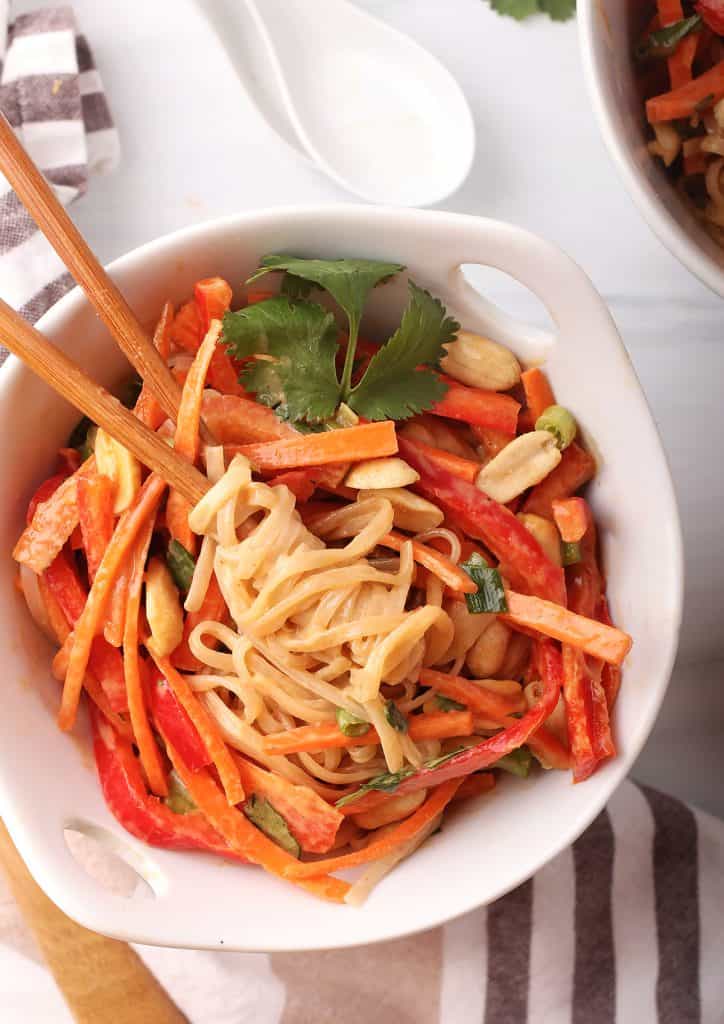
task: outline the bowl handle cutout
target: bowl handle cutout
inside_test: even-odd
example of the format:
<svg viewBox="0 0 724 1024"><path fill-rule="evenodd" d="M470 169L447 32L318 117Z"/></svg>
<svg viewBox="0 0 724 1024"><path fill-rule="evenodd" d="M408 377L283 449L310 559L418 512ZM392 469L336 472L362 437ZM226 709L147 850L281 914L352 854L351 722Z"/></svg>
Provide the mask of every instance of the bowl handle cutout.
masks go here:
<svg viewBox="0 0 724 1024"><path fill-rule="evenodd" d="M528 364L541 363L549 359L562 340L567 346L584 345L589 334L597 328L610 330L612 323L610 315L587 275L572 259L556 246L521 228L493 220L482 220L484 235L481 240L480 221L469 224L462 220L458 231L443 234L439 246L423 248L416 260L416 278L423 277L425 285L445 303L467 329L487 335L513 349L522 361ZM493 268L509 276L539 300L550 318L552 329L543 329L511 315L480 293L466 278L463 267Z"/></svg>

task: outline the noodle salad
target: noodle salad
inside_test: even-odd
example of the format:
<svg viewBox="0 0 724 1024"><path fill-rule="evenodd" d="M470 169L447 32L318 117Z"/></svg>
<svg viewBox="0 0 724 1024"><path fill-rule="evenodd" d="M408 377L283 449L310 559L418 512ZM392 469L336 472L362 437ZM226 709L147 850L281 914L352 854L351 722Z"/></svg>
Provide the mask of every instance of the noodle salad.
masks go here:
<svg viewBox="0 0 724 1024"><path fill-rule="evenodd" d="M174 850L199 850L254 864L324 899L358 905L380 879L437 829L448 806L489 794L502 772L525 778L543 770L571 771L574 783L583 781L615 752L610 720L631 638L611 623L591 508L578 492L595 474L596 464L540 367L523 370L508 348L460 328L438 300L412 282L397 330L384 342L359 337L361 319L370 292L405 270L395 263L268 256L247 284L245 306L231 312L232 287L219 277L202 280L179 310L165 304L153 340L183 388L175 425L140 381L127 400L141 421L207 474L210 487L195 507L102 430L83 420L59 454L57 468L30 500L26 526L14 549L21 589L33 618L58 648L51 669L62 686L58 724L72 730L83 693L88 701L99 780L108 806L125 829L147 843ZM336 315L318 301L324 295L336 302ZM353 883L337 876L362 866Z"/></svg>
<svg viewBox="0 0 724 1024"><path fill-rule="evenodd" d="M724 245L724 193L722 189L722 172L724 165L724 0L701 0L690 8L680 0L659 0L637 47L636 56L642 63L641 80L646 102L646 116L654 135L648 147L650 152L661 159L676 177L678 187L715 240Z"/></svg>

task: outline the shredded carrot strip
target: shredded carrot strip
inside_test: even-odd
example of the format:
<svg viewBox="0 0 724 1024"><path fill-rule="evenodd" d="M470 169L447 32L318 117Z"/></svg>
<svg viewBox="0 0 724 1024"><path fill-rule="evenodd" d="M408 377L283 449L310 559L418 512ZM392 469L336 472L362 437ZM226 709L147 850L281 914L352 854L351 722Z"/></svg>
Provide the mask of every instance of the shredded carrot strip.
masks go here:
<svg viewBox="0 0 724 1024"><path fill-rule="evenodd" d="M223 837L230 847L261 866L270 873L286 879L289 865L298 863L292 857L269 839L249 821L241 811L229 804L206 768L191 772L165 736L164 738L169 758L195 804L202 812L210 823ZM334 902L342 902L349 888L348 884L340 880L323 876L323 871L318 871L323 877L299 881L300 885L312 894Z"/></svg>
<svg viewBox="0 0 724 1024"><path fill-rule="evenodd" d="M468 574L449 559L435 549L395 531L391 531L380 538L379 544L400 552L404 543L411 542L414 560L438 577L452 590L463 593L473 593L477 591L477 586Z"/></svg>
<svg viewBox="0 0 724 1024"><path fill-rule="evenodd" d="M307 725L265 735L262 740L263 751L269 755L286 755L303 752L316 752L328 749L346 749L380 743L379 737L375 729L371 727L365 732L356 736L346 735L334 721L315 725ZM440 739L471 734L473 730L473 717L470 711L453 711L410 716L408 720L408 734L413 741L429 739Z"/></svg>
<svg viewBox="0 0 724 1024"><path fill-rule="evenodd" d="M150 651L157 668L163 675L195 727L217 770L229 804L234 805L243 800L245 795L238 767L230 750L226 745L215 721L195 694L184 676L177 672L168 657L161 657Z"/></svg>
<svg viewBox="0 0 724 1024"><path fill-rule="evenodd" d="M155 795L162 797L168 795L168 787L160 753L149 722L141 676L141 662L139 656L139 638L138 623L145 565L154 529L153 516L139 535L131 561L131 570L127 592L127 605L123 643L123 662L127 696L132 728L139 755L150 789Z"/></svg>
<svg viewBox="0 0 724 1024"><path fill-rule="evenodd" d="M195 357L184 384L177 419L174 446L178 452L193 464L199 456L199 432L204 386L209 367L221 330L221 322L214 319ZM178 491L170 490L166 506L166 522L172 537L178 541L193 555L196 551L197 541L188 524L189 503Z"/></svg>
<svg viewBox="0 0 724 1024"><path fill-rule="evenodd" d="M505 696L488 689L475 681L429 669L423 669L420 675L420 684L468 706L481 715L495 719L499 719L525 711L526 706L522 691L519 698Z"/></svg>
<svg viewBox="0 0 724 1024"><path fill-rule="evenodd" d="M222 622L227 618L228 612L227 605L221 592L215 573L211 578L206 594L198 611L189 613L185 616L183 638L181 644L170 656L175 667L186 671L198 671L201 667L201 662L191 653L188 643L189 638L194 629L200 622L207 621Z"/></svg>
<svg viewBox="0 0 724 1024"><path fill-rule="evenodd" d="M304 862L292 861L285 870L285 877L293 879L310 878L320 874L329 874L376 860L388 855L404 843L412 839L431 821L441 812L454 796L461 783L461 779L452 779L437 786L417 811L381 838L373 841L358 851L314 862Z"/></svg>
<svg viewBox="0 0 724 1024"><path fill-rule="evenodd" d="M632 646L632 637L618 629L577 614L561 606L537 597L506 591L508 613L499 615L502 620L514 625L520 625L582 650L587 653L608 663L620 666Z"/></svg>
<svg viewBox="0 0 724 1024"><path fill-rule="evenodd" d="M666 93L653 97L646 102L646 113L649 123L653 124L658 122L690 117L694 114L697 104L711 96L711 104L715 104L724 97L724 60L722 60L707 71L685 84Z"/></svg>
<svg viewBox="0 0 724 1024"><path fill-rule="evenodd" d="M417 439L407 438L407 443L418 450L432 462L452 475L473 483L481 469L481 463L468 459L431 445Z"/></svg>
<svg viewBox="0 0 724 1024"><path fill-rule="evenodd" d="M104 637L113 647L120 647L123 641L123 635L125 627L125 620L130 570L129 565L124 564L121 569L111 595L107 615L107 620L104 626Z"/></svg>
<svg viewBox="0 0 724 1024"><path fill-rule="evenodd" d="M536 367L525 371L520 375L526 399L526 407L530 412L533 427L535 422L545 410L555 403L555 398L546 374L540 369Z"/></svg>
<svg viewBox="0 0 724 1024"><path fill-rule="evenodd" d="M347 461L352 462L393 455L398 451L394 421L381 421L362 425L320 433L301 435L270 442L227 447L227 452L232 455L238 453L245 455L258 471L272 471Z"/></svg>
<svg viewBox="0 0 724 1024"><path fill-rule="evenodd" d="M136 416L147 426L154 431L158 429L167 417L146 384L144 383L134 409ZM164 305L162 312L154 332L153 343L163 359L167 360L170 354L171 342L171 331L174 315L173 305L167 301Z"/></svg>
<svg viewBox="0 0 724 1024"><path fill-rule="evenodd" d="M84 610L75 628L75 638L66 675L58 721L60 728L66 731L72 728L94 638L102 629L102 620L109 602L111 592L124 560L149 516L155 512L167 485L161 478L152 473L145 482L128 511L121 517L95 577Z"/></svg>

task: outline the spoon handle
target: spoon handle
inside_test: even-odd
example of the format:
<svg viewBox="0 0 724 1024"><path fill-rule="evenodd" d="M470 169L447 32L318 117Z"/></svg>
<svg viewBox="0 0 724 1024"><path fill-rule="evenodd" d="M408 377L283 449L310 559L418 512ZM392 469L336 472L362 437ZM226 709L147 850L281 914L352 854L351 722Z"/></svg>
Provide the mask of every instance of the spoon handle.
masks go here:
<svg viewBox="0 0 724 1024"><path fill-rule="evenodd" d="M187 1018L182 1014L155 978L128 944L96 934L72 921L47 897L35 882L12 842L2 822L0 822L0 861L5 871L12 893L37 941L67 1004L78 1024L161 1024L188 1024Z"/></svg>

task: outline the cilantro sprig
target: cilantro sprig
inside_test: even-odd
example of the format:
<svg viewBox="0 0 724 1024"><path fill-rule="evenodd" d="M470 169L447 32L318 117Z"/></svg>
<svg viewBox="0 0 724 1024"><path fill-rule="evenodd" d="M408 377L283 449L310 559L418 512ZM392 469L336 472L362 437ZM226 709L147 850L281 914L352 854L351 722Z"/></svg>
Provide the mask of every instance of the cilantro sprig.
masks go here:
<svg viewBox="0 0 724 1024"><path fill-rule="evenodd" d="M576 0L489 0L490 5L497 14L511 17L520 22L532 15L542 13L547 14L553 21L567 21L576 14Z"/></svg>
<svg viewBox="0 0 724 1024"><path fill-rule="evenodd" d="M256 393L258 400L274 408L279 416L301 425L320 425L331 420L341 402L368 420L403 419L430 408L446 392L446 385L435 372L444 353L443 346L454 340L459 327L440 302L410 280L408 303L397 331L374 354L360 380L352 381L362 313L372 289L405 269L401 264L359 259L323 260L282 256L265 256L249 283L272 271L283 271L281 294L224 316L223 333L226 347L235 358L247 361L241 379L245 387ZM328 292L345 313L348 325L348 339L341 376L337 376L337 328L332 314L309 298L315 288Z"/></svg>

